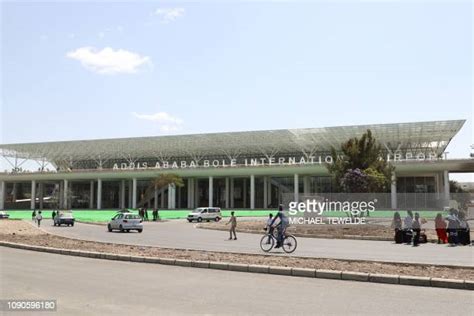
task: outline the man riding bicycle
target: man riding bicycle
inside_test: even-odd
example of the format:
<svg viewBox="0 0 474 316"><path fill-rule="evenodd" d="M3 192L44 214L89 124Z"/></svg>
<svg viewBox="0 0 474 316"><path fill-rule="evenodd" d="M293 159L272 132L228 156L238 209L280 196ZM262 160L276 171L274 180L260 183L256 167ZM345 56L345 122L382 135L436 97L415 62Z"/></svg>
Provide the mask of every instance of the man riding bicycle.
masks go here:
<svg viewBox="0 0 474 316"><path fill-rule="evenodd" d="M270 225L270 227L276 227L278 231L277 244L274 248L278 248L282 246L282 245L286 230L289 225L289 220L283 210L283 205L279 204L279 209L277 214L273 219ZM279 223L275 226L273 226L273 225L277 219L279 219Z"/></svg>

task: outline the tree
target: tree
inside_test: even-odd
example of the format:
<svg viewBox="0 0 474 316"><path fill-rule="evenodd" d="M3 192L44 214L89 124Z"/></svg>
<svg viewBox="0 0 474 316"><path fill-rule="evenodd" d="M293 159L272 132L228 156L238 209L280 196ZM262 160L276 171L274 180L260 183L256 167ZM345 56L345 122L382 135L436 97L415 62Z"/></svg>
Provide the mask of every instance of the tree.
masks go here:
<svg viewBox="0 0 474 316"><path fill-rule="evenodd" d="M391 182L391 175L394 169L385 159L381 147L372 135L371 131L367 130L360 138L355 137L342 144L339 151L333 147L331 148L332 164L327 164L327 169L334 179L337 189L343 192L352 193L383 193L389 190Z"/></svg>
<svg viewBox="0 0 474 316"><path fill-rule="evenodd" d="M183 178L176 174L169 173L167 174L161 174L157 177L151 180L149 185L139 202L138 205L143 205L153 197L155 190L160 190L160 189L168 187L169 184L175 187L183 187L184 183Z"/></svg>

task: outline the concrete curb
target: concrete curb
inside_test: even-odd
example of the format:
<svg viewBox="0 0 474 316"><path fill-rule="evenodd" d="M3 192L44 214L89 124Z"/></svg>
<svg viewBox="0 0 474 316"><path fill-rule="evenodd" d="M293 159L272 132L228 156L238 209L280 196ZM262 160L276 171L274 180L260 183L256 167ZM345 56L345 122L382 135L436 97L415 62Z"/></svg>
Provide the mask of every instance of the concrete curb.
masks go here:
<svg viewBox="0 0 474 316"><path fill-rule="evenodd" d="M474 290L474 281L468 280L447 279L411 276L405 276L382 274L375 274L347 271L339 271L320 269L297 268L259 265L253 265L234 263L199 261L195 261L184 259L178 259L134 256L86 251L64 249L48 247L36 246L0 241L0 246L42 252L57 254L92 258L97 259L145 263L169 265L188 267L211 269L243 272L271 274L287 276L313 278L334 279L348 281L382 283L415 286L422 286L466 290Z"/></svg>

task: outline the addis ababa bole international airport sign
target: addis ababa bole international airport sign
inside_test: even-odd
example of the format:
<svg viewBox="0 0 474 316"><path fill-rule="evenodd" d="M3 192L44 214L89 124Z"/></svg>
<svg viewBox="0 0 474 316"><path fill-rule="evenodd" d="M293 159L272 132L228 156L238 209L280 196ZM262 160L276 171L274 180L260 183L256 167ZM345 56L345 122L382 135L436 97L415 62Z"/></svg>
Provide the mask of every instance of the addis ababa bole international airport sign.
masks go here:
<svg viewBox="0 0 474 316"><path fill-rule="evenodd" d="M282 157L269 157L230 159L212 159L190 160L169 160L114 163L112 169L117 170L150 169L173 169L200 168L216 168L239 167L281 166L286 165L302 165L329 164L333 163L333 157L329 155L320 155L318 156L304 156ZM444 159L435 153L426 154L422 153L396 153L394 154L389 154L384 158L390 162L406 161L411 160L422 161Z"/></svg>

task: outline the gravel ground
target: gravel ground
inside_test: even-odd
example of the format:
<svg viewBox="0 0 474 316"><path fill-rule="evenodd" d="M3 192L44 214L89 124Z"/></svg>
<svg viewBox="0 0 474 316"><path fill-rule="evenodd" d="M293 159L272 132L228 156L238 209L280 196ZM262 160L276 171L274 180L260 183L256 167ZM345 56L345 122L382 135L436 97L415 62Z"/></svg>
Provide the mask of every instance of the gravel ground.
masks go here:
<svg viewBox="0 0 474 316"><path fill-rule="evenodd" d="M276 255L252 255L188 250L168 249L153 247L136 246L75 240L48 234L23 221L3 220L0 223L0 240L42 246L81 250L153 257L196 260L201 261L212 261L279 266L336 270L349 271L419 276L458 279L474 280L474 269L468 268L458 268L422 265L360 261L288 257Z"/></svg>
<svg viewBox="0 0 474 316"><path fill-rule="evenodd" d="M296 224L292 225L288 228L288 232L296 236L303 237L333 238L344 239L362 239L370 238L386 240L393 240L394 232L390 227L381 223L370 223L362 225L338 225L334 224L328 225L304 224ZM265 221L259 220L253 220L251 221L239 221L237 227L237 232L253 233L262 234L265 225ZM229 227L224 224L228 221L224 220L219 222L200 223L197 227L206 229L223 230L228 231ZM429 241L437 241L436 231L433 229L424 229Z"/></svg>

